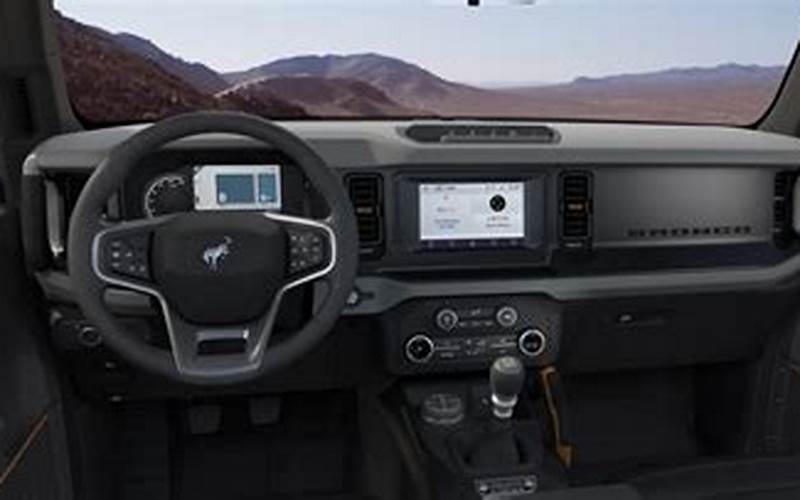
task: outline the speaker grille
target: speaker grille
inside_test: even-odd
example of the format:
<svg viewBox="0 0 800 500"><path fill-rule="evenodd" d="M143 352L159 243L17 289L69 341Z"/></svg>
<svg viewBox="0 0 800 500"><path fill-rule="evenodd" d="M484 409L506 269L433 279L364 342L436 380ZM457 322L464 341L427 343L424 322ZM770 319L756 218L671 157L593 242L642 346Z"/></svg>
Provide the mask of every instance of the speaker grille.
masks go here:
<svg viewBox="0 0 800 500"><path fill-rule="evenodd" d="M546 126L532 125L518 126L508 125L504 126L482 125L413 125L406 130L406 135L413 140L423 143L543 143L547 144L557 142L558 136L554 129Z"/></svg>
<svg viewBox="0 0 800 500"><path fill-rule="evenodd" d="M748 225L736 225L732 226L706 226L684 227L658 228L640 228L628 229L627 234L628 238L635 239L674 238L707 238L713 236L747 235L752 233L752 227Z"/></svg>

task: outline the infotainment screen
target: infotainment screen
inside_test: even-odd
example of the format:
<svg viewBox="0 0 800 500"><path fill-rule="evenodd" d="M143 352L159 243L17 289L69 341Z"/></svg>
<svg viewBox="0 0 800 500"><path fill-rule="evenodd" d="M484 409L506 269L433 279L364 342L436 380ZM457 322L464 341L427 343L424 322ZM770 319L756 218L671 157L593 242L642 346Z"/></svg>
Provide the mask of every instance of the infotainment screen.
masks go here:
<svg viewBox="0 0 800 500"><path fill-rule="evenodd" d="M525 190L523 182L460 182L458 183L427 183L419 184L419 214L420 240L424 242L444 241L521 239L525 237Z"/></svg>
<svg viewBox="0 0 800 500"><path fill-rule="evenodd" d="M195 167L193 180L195 203L195 210L279 210L281 206L281 196L280 165L203 165Z"/></svg>

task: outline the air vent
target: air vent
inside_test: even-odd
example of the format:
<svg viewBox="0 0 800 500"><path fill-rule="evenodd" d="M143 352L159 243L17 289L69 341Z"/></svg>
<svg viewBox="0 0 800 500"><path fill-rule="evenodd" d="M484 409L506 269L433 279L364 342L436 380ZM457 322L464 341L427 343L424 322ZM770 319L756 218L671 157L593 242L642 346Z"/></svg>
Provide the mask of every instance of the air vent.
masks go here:
<svg viewBox="0 0 800 500"><path fill-rule="evenodd" d="M360 242L360 251L362 256L371 257L379 256L382 252L384 247L383 193L382 184L382 178L376 174L354 174L346 177L346 182L351 201L354 207L357 220Z"/></svg>
<svg viewBox="0 0 800 500"><path fill-rule="evenodd" d="M777 246L785 246L789 244L793 238L792 222L793 206L793 195L794 185L797 178L797 173L792 171L786 171L777 173L774 181L773 239Z"/></svg>
<svg viewBox="0 0 800 500"><path fill-rule="evenodd" d="M587 172L569 172L562 175L560 179L560 239L562 248L572 250L585 250L590 248L592 243L592 175Z"/></svg>
<svg viewBox="0 0 800 500"><path fill-rule="evenodd" d="M558 141L558 135L553 128L545 126L502 126L480 125L413 125L406 130L406 135L413 140L423 143L523 143L550 144Z"/></svg>

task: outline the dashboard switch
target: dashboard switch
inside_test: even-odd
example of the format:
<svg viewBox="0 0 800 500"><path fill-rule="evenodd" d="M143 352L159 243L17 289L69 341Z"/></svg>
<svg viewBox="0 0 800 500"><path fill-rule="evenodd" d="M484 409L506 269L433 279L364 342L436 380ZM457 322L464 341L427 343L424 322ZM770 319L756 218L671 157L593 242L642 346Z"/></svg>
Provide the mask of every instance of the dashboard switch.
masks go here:
<svg viewBox="0 0 800 500"><path fill-rule="evenodd" d="M496 316L496 320L499 325L505 328L509 328L514 326L517 322L519 317L518 311L514 307L508 306L504 306L497 310Z"/></svg>
<svg viewBox="0 0 800 500"><path fill-rule="evenodd" d="M458 325L460 318L458 314L454 309L446 308L441 310L437 313L435 318L436 326L440 329L444 331L450 331Z"/></svg>

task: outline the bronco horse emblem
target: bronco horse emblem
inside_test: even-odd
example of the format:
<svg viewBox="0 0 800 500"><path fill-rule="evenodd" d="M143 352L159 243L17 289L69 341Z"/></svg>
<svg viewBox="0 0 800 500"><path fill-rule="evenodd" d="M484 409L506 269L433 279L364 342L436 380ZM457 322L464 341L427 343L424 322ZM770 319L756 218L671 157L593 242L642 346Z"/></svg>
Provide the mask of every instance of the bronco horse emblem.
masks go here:
<svg viewBox="0 0 800 500"><path fill-rule="evenodd" d="M233 241L229 236L225 236L223 242L217 245L206 248L203 252L202 259L211 271L214 272L218 271L221 263L230 253L230 246Z"/></svg>

